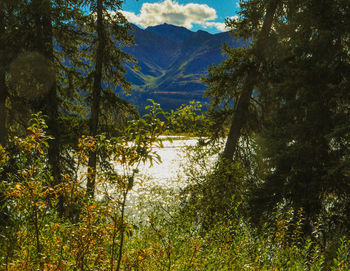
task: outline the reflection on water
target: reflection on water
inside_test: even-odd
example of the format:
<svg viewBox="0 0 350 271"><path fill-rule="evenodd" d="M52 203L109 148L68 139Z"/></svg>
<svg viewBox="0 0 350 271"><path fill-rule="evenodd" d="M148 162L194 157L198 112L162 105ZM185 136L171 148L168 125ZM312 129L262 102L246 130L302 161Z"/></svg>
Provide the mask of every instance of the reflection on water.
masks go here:
<svg viewBox="0 0 350 271"><path fill-rule="evenodd" d="M190 139L188 140L174 140L173 142L167 141L163 142L163 148L155 148L154 150L160 155L162 162L160 163L154 163L152 167L151 167L149 162L139 167L140 172L136 175L138 180L129 194L127 205L128 214L134 217L139 215L154 202L160 203L167 200L166 198L172 195L172 192L176 192L185 185L185 179L183 175L182 166L185 160L185 155L184 146L192 146L197 143L197 139Z"/></svg>
<svg viewBox="0 0 350 271"><path fill-rule="evenodd" d="M189 162L189 158L186 154L186 146L193 146L197 144L197 138L191 139L183 139L170 141L166 140L163 141L163 147L156 147L153 149L161 158L161 163L153 163L153 167L149 162L142 164L138 167L138 172L135 176L134 186L129 192L126 204L126 213L129 220L132 219L137 223L147 218L147 214L149 210L154 210L154 205L158 208L171 208L171 206L177 206L180 202L180 190L188 184L187 176L183 169L195 169L196 175L204 174L210 170L212 164L218 156L209 154L209 156L199 162L201 164L193 164ZM118 193L114 193L116 189L107 184L107 186L97 187L97 197L103 198L104 193L101 191L107 191L110 196L122 194ZM117 171L121 174L126 174L119 165L115 165Z"/></svg>

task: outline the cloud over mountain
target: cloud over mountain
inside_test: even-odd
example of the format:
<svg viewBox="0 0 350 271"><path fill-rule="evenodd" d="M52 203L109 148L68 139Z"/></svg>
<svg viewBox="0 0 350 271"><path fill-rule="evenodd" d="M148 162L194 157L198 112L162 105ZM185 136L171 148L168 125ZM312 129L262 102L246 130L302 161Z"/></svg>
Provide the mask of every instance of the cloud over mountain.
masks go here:
<svg viewBox="0 0 350 271"><path fill-rule="evenodd" d="M204 28L209 27L214 27L219 30L223 32L229 30L229 28L227 28L225 23L215 22L205 22L203 26ZM234 19L236 20L240 18L236 15L235 16L227 17L229 19Z"/></svg>
<svg viewBox="0 0 350 271"><path fill-rule="evenodd" d="M205 28L208 27L214 27L223 32L229 30L226 27L225 23L215 22L206 22L204 26Z"/></svg>
<svg viewBox="0 0 350 271"><path fill-rule="evenodd" d="M225 28L223 23L216 22L212 21L218 18L217 13L215 9L205 4L201 4L191 3L184 5L172 0L165 0L160 3L144 3L138 15L132 12L124 11L122 12L129 22L145 27L159 25L165 23L184 27L191 29L195 23L204 27L215 27L221 31Z"/></svg>

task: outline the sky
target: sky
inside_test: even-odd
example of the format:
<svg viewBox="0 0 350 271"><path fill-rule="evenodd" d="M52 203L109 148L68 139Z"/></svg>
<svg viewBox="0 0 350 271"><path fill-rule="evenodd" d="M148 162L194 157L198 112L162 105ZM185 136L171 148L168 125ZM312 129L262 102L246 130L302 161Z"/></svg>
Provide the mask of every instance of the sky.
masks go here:
<svg viewBox="0 0 350 271"><path fill-rule="evenodd" d="M226 31L224 22L226 17L232 17L236 16L239 9L239 0L125 0L123 6L123 13L129 21L143 28L166 23L185 27L192 31L203 30L212 33L216 33Z"/></svg>

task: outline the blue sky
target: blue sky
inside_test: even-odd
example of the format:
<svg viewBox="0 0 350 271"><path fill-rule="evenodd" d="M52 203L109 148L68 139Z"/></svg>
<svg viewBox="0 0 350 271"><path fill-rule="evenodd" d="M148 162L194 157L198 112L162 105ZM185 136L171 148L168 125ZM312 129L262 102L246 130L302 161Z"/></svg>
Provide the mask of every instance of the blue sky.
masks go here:
<svg viewBox="0 0 350 271"><path fill-rule="evenodd" d="M185 27L193 31L196 31L200 29L213 33L225 31L224 24L226 17L234 17L239 9L239 0L137 0L125 0L123 7L123 12L130 22L144 28L148 26L156 25L164 23L172 24Z"/></svg>

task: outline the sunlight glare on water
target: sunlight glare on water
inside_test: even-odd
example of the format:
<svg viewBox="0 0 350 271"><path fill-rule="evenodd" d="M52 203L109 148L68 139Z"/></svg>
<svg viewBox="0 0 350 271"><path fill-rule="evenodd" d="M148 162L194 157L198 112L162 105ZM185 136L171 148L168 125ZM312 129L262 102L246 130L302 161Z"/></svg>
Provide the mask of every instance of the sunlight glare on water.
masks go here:
<svg viewBox="0 0 350 271"><path fill-rule="evenodd" d="M145 204L145 202L162 201L165 193L163 192L176 191L185 186L185 179L183 175L182 167L185 157L184 146L192 146L198 143L196 139L187 139L185 140L174 140L173 142L167 141L163 142L163 148L153 148L161 156L161 163L154 163L152 167L149 162L139 167L139 172L136 177L137 181L129 195L127 204L129 213L140 212L135 209L140 209L140 204Z"/></svg>

